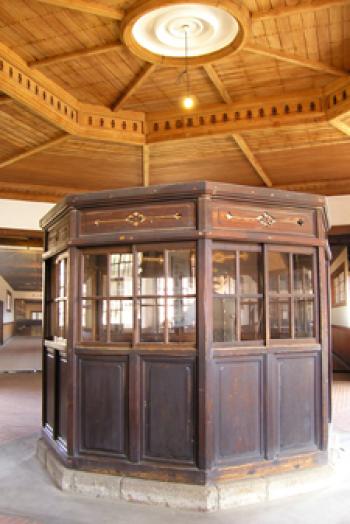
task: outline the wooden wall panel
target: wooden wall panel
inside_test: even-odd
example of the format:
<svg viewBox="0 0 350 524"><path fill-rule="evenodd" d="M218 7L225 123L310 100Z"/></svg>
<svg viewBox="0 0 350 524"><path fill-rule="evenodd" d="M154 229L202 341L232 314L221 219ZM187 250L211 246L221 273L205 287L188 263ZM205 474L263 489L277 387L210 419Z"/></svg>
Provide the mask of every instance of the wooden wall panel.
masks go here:
<svg viewBox="0 0 350 524"><path fill-rule="evenodd" d="M128 418L127 413L128 397L127 388L128 364L127 357L96 357L81 357L79 361L79 382L80 386L79 403L80 431L80 451L85 452L101 452L125 455L127 451Z"/></svg>
<svg viewBox="0 0 350 524"><path fill-rule="evenodd" d="M216 360L216 400L215 404L216 418L216 458L217 462L238 461L263 458L264 448L263 436L264 432L263 423L264 416L263 393L263 358L254 356L231 359L222 359Z"/></svg>
<svg viewBox="0 0 350 524"><path fill-rule="evenodd" d="M194 359L184 358L158 357L160 358L148 358L143 361L143 397L141 405L143 406L143 459L175 461L194 463L195 409L194 400L194 384L195 378Z"/></svg>
<svg viewBox="0 0 350 524"><path fill-rule="evenodd" d="M320 386L320 377L319 354L288 354L286 355L278 355L276 360L277 370L277 378L275 394L277 398L277 411L278 445L280 454L291 454L299 451L317 449L319 440L319 432Z"/></svg>
<svg viewBox="0 0 350 524"><path fill-rule="evenodd" d="M58 437L66 443L67 441L67 413L68 407L67 403L68 399L67 394L67 383L68 379L67 375L68 371L67 370L68 366L66 356L60 355L57 362L58 364L58 371L57 375L58 385L57 392L58 390L58 417L57 424L58 422L57 433Z"/></svg>
<svg viewBox="0 0 350 524"><path fill-rule="evenodd" d="M50 352L46 350L44 352L44 371L45 375L44 386L45 406L44 419L44 425L49 428L50 432L55 430L55 423L56 409L55 411L56 397L55 393L56 385L56 375L55 360L55 356L54 352Z"/></svg>

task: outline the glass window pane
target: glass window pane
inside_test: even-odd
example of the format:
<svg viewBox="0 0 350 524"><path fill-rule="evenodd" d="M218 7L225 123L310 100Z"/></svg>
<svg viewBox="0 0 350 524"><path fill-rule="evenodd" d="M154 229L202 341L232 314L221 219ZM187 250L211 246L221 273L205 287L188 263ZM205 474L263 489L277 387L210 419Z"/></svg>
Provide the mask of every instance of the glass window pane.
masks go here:
<svg viewBox="0 0 350 524"><path fill-rule="evenodd" d="M133 304L132 300L110 300L110 338L112 342L116 342L120 341L131 340L132 336L133 328Z"/></svg>
<svg viewBox="0 0 350 524"><path fill-rule="evenodd" d="M295 292L305 294L312 294L314 290L313 281L313 255L298 254L294 254L293 257L294 281L294 288Z"/></svg>
<svg viewBox="0 0 350 524"><path fill-rule="evenodd" d="M295 338L311 338L315 336L314 325L314 299L295 299Z"/></svg>
<svg viewBox="0 0 350 524"><path fill-rule="evenodd" d="M236 253L232 251L221 251L217 250L213 252L213 289L215 294L236 294Z"/></svg>
<svg viewBox="0 0 350 524"><path fill-rule="evenodd" d="M82 331L81 336L83 341L94 341L107 342L107 300L82 300L81 321L81 329Z"/></svg>
<svg viewBox="0 0 350 524"><path fill-rule="evenodd" d="M179 295L194 294L196 286L195 275L195 251L186 249L188 250L172 250L168 252L168 267L169 265L168 274L169 274L167 286L167 291L168 295Z"/></svg>
<svg viewBox="0 0 350 524"><path fill-rule="evenodd" d="M58 297L65 297L67 292L67 259L63 259L59 261L58 266Z"/></svg>
<svg viewBox="0 0 350 524"><path fill-rule="evenodd" d="M141 295L164 295L165 291L164 262L164 253L161 251L146 251L138 254L138 290Z"/></svg>
<svg viewBox="0 0 350 524"><path fill-rule="evenodd" d="M82 289L82 296L107 296L107 255L101 254L94 255L90 254L86 254L84 257L84 271Z"/></svg>
<svg viewBox="0 0 350 524"><path fill-rule="evenodd" d="M130 253L118 253L110 255L110 296L132 296L133 290L133 255Z"/></svg>
<svg viewBox="0 0 350 524"><path fill-rule="evenodd" d="M236 338L236 302L234 298L228 298L214 297L213 304L213 338L214 342L233 342Z"/></svg>
<svg viewBox="0 0 350 524"><path fill-rule="evenodd" d="M140 339L141 342L164 342L165 314L165 308L164 299L141 299L139 306L139 317Z"/></svg>
<svg viewBox="0 0 350 524"><path fill-rule="evenodd" d="M290 319L290 301L287 299L282 300L270 300L270 335L271 339L284 339L291 338Z"/></svg>
<svg viewBox="0 0 350 524"><path fill-rule="evenodd" d="M195 341L196 313L196 303L195 298L183 298L179 299L168 299L168 324L169 340L173 342L180 342Z"/></svg>
<svg viewBox="0 0 350 524"><path fill-rule="evenodd" d="M268 258L269 282L269 287L270 293L282 294L289 292L289 254L287 253L269 252Z"/></svg>
<svg viewBox="0 0 350 524"><path fill-rule="evenodd" d="M242 251L239 253L240 269L240 290L241 294L257 294L262 292L262 281L263 273L262 268L261 257L260 253L254 252L246 252Z"/></svg>
<svg viewBox="0 0 350 524"><path fill-rule="evenodd" d="M263 338L262 331L263 322L262 324L263 317L262 300L260 299L246 299L241 301L240 308L241 336L241 341L255 340L259 340Z"/></svg>

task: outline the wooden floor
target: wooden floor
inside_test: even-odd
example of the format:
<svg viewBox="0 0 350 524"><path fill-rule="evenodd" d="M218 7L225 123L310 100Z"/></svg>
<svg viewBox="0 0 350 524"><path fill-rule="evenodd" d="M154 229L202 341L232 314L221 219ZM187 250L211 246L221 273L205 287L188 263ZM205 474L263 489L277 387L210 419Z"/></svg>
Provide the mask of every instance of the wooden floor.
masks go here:
<svg viewBox="0 0 350 524"><path fill-rule="evenodd" d="M32 337L16 336L11 338L2 346L0 346L0 373L6 371L23 371L42 370L42 356L41 358L42 341L41 337Z"/></svg>
<svg viewBox="0 0 350 524"><path fill-rule="evenodd" d="M350 432L350 373L335 373L333 381L333 426L336 431Z"/></svg>

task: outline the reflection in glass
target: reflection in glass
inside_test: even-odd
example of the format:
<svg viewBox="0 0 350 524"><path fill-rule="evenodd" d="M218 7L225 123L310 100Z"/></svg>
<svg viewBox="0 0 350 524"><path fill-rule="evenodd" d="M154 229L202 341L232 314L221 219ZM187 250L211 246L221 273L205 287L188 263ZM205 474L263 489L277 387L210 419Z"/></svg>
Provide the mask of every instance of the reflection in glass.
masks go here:
<svg viewBox="0 0 350 524"><path fill-rule="evenodd" d="M219 251L217 250L213 252L213 289L215 294L235 294L236 290L236 253L231 251Z"/></svg>
<svg viewBox="0 0 350 524"><path fill-rule="evenodd" d="M138 254L138 290L141 295L164 295L165 291L164 262L164 254L160 251L146 251Z"/></svg>
<svg viewBox="0 0 350 524"><path fill-rule="evenodd" d="M133 257L131 253L115 253L110 256L110 296L132 296L133 288L132 290L133 278Z"/></svg>
<svg viewBox="0 0 350 524"><path fill-rule="evenodd" d="M57 336L60 338L66 338L65 328L66 324L66 305L65 301L61 300L56 303L57 311Z"/></svg>
<svg viewBox="0 0 350 524"><path fill-rule="evenodd" d="M270 301L270 337L273 339L285 339L291 337L290 320L290 301L287 299L275 299Z"/></svg>
<svg viewBox="0 0 350 524"><path fill-rule="evenodd" d="M236 338L236 302L234 298L228 298L214 297L213 304L213 338L214 342L233 342Z"/></svg>
<svg viewBox="0 0 350 524"><path fill-rule="evenodd" d="M169 341L180 342L195 341L196 309L196 303L195 298L177 298L175 299L168 299L168 323Z"/></svg>
<svg viewBox="0 0 350 524"><path fill-rule="evenodd" d="M66 295L66 286L67 282L66 273L66 259L63 259L59 261L58 266L58 296L61 297L65 297Z"/></svg>
<svg viewBox="0 0 350 524"><path fill-rule="evenodd" d="M253 340L258 340L262 339L262 299L242 299L240 306L241 339L242 341Z"/></svg>
<svg viewBox="0 0 350 524"><path fill-rule="evenodd" d="M298 297L295 301L295 320L295 338L309 338L315 336L314 331L314 299L298 299Z"/></svg>
<svg viewBox="0 0 350 524"><path fill-rule="evenodd" d="M294 289L297 293L306 294L313 294L313 255L298 254L294 254L293 257L294 283Z"/></svg>
<svg viewBox="0 0 350 524"><path fill-rule="evenodd" d="M84 254L84 271L82 289L82 296L107 296L107 255L95 254L97 255L88 254Z"/></svg>
<svg viewBox="0 0 350 524"><path fill-rule="evenodd" d="M160 342L164 341L165 317L165 308L164 299L153 299L141 299L139 302L139 317L140 339L141 342Z"/></svg>
<svg viewBox="0 0 350 524"><path fill-rule="evenodd" d="M87 341L95 341L106 342L107 338L107 300L82 300L81 320L82 340Z"/></svg>
<svg viewBox="0 0 350 524"><path fill-rule="evenodd" d="M132 300L111 300L109 313L110 317L110 337L112 342L122 341L131 339L133 328L133 305Z"/></svg>
<svg viewBox="0 0 350 524"><path fill-rule="evenodd" d="M271 293L281 294L289 292L289 254L287 253L269 252L268 259L269 267L269 289Z"/></svg>
<svg viewBox="0 0 350 524"><path fill-rule="evenodd" d="M242 251L239 253L240 267L240 294L257 294L262 292L262 277L263 275L261 261L261 257L260 253L256 252L246 252Z"/></svg>
<svg viewBox="0 0 350 524"><path fill-rule="evenodd" d="M195 252L192 250L173 250L168 252L168 275L167 291L168 295L181 295L194 294L196 289L195 274Z"/></svg>

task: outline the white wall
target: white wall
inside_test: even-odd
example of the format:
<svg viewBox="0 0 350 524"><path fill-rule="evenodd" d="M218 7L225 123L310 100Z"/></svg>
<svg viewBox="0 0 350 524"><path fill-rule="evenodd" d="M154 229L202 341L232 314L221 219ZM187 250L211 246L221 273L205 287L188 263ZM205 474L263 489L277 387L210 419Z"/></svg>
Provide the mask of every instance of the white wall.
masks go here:
<svg viewBox="0 0 350 524"><path fill-rule="evenodd" d="M0 228L26 229L31 230L40 230L39 220L55 205L51 203L33 202L16 200L0 199Z"/></svg>
<svg viewBox="0 0 350 524"><path fill-rule="evenodd" d="M326 197L327 205L331 226L344 225L350 225L350 195L342 195L340 196L336 196Z"/></svg>
<svg viewBox="0 0 350 524"><path fill-rule="evenodd" d="M9 323L14 322L14 292L12 288L4 278L0 275L0 300L3 301L3 319L4 323ZM11 312L6 311L6 291L10 291L12 294L12 303Z"/></svg>

